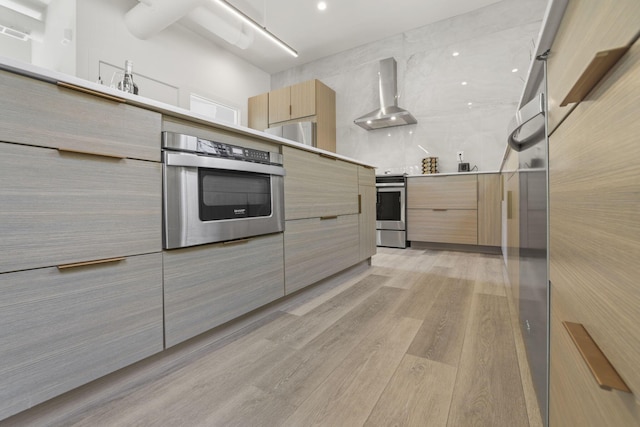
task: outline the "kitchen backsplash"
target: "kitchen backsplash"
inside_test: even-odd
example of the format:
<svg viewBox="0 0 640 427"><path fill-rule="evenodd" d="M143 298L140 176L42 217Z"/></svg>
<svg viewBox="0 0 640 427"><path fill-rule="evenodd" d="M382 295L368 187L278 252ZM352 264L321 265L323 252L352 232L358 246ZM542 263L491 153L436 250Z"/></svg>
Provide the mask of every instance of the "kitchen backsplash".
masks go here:
<svg viewBox="0 0 640 427"><path fill-rule="evenodd" d="M464 161L481 171L498 170L505 150L507 125L515 111L521 95L546 5L546 0L504 0L479 10L428 25L272 75L271 88L275 89L313 78L319 79L336 91L337 127L337 153L379 166L377 172L420 174L422 161L427 155L418 145L428 150L430 156L439 157L439 172L457 172L457 151L464 151ZM399 105L408 110L417 118L419 124L371 131L367 131L353 124L354 119L378 107L377 73L379 60L394 56L398 63L398 79Z"/></svg>

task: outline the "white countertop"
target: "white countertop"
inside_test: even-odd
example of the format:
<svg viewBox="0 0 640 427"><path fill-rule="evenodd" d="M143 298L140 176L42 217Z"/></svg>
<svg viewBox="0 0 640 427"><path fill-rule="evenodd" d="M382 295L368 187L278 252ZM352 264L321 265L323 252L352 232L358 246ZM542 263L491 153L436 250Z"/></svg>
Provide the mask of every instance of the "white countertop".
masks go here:
<svg viewBox="0 0 640 427"><path fill-rule="evenodd" d="M0 69L54 84L61 82L83 89L119 98L127 104L158 112L166 115L184 119L221 129L259 138L267 141L329 156L352 163L368 167L374 168L375 166L344 156L272 135L246 127L216 121L204 116L185 109L144 97L123 92L116 89L63 73L47 69L0 55Z"/></svg>
<svg viewBox="0 0 640 427"><path fill-rule="evenodd" d="M427 174L411 175L407 175L406 178L430 177L451 176L464 175L468 175L491 174L497 174L501 172L497 170L495 171L480 171L464 172L442 173Z"/></svg>

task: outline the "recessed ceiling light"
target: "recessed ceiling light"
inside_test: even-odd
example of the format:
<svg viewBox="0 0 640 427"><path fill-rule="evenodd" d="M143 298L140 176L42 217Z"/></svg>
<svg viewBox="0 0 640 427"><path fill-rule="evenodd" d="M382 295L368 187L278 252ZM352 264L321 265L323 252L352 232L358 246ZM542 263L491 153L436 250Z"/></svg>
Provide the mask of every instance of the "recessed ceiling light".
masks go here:
<svg viewBox="0 0 640 427"><path fill-rule="evenodd" d="M317 5L318 10L325 11L327 7L327 3L323 1L319 1Z"/></svg>
<svg viewBox="0 0 640 427"><path fill-rule="evenodd" d="M396 116L391 116L390 120L391 119L393 121L397 120L396 119Z"/></svg>
<svg viewBox="0 0 640 427"><path fill-rule="evenodd" d="M466 105L470 106L474 103L470 102L467 102L469 103Z"/></svg>
<svg viewBox="0 0 640 427"><path fill-rule="evenodd" d="M515 68L511 70L513 74L514 73L518 71L518 68Z"/></svg>
<svg viewBox="0 0 640 427"><path fill-rule="evenodd" d="M453 51L452 56L455 56L453 57L459 56L459 52L454 52Z"/></svg>
<svg viewBox="0 0 640 427"><path fill-rule="evenodd" d="M468 82L464 81L460 83L463 85L467 85L467 83Z"/></svg>

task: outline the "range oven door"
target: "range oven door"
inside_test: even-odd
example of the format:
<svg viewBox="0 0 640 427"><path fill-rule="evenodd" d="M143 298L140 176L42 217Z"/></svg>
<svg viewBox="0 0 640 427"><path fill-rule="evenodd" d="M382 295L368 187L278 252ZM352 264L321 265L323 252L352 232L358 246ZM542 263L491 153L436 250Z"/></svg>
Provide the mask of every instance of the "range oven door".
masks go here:
<svg viewBox="0 0 640 427"><path fill-rule="evenodd" d="M164 205L163 248L168 249L239 239L259 235L284 231L284 169L280 166L270 165L194 154L164 151L163 156L163 187Z"/></svg>
<svg viewBox="0 0 640 427"><path fill-rule="evenodd" d="M376 229L381 230L405 230L405 186L377 186L376 215Z"/></svg>

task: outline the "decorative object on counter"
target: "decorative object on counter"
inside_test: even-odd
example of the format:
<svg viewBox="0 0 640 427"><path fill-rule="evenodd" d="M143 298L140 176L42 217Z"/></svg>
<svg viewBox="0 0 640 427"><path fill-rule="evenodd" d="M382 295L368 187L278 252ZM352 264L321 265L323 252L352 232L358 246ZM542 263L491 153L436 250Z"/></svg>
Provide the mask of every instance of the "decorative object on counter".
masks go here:
<svg viewBox="0 0 640 427"><path fill-rule="evenodd" d="M126 59L125 64L125 69L124 76L122 81L118 82L117 88L122 91L138 95L138 88L137 84L133 80L132 65L132 61Z"/></svg>
<svg viewBox="0 0 640 427"><path fill-rule="evenodd" d="M467 162L462 162L458 163L458 172L469 172L471 171L470 166L471 165Z"/></svg>
<svg viewBox="0 0 640 427"><path fill-rule="evenodd" d="M438 157L427 157L422 159L422 173L425 174L434 174L439 172L438 167Z"/></svg>

